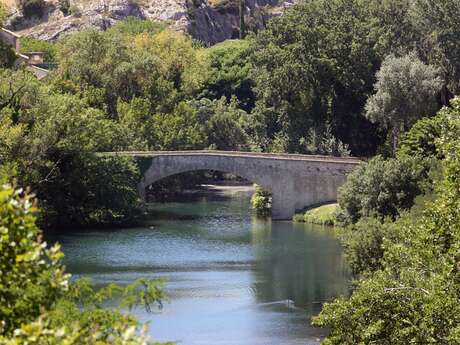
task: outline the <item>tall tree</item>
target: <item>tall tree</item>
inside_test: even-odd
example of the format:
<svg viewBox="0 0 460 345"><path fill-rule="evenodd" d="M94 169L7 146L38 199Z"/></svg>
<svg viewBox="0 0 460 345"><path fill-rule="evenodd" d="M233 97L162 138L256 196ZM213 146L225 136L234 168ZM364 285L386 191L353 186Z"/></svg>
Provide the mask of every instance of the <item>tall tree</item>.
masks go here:
<svg viewBox="0 0 460 345"><path fill-rule="evenodd" d="M375 73L381 61L373 49L375 44L369 36L369 28L373 24L368 14L367 3L359 0L346 1L342 0L312 0L296 5L282 16L271 21L267 29L259 34L255 43L253 60L258 100L255 112L255 119L259 122L261 131L271 139L282 136L288 138L287 149L291 151L300 151L299 140L304 137L309 128L324 128L328 122L332 125L333 133L350 146L354 154L368 154L372 152L372 140L378 141L376 137L369 139L369 133L375 133L373 126L361 115L367 96L371 93Z"/></svg>
<svg viewBox="0 0 460 345"><path fill-rule="evenodd" d="M371 121L380 123L392 129L393 133L393 149L395 154L398 145L400 131L406 129L410 126L418 119L425 116L433 115L437 109L436 95L442 84L441 80L438 76L438 70L432 66L426 65L419 59L414 52L400 58L393 56L386 58L377 74L377 81L375 85L375 94L369 98L366 104L366 115Z"/></svg>
<svg viewBox="0 0 460 345"><path fill-rule="evenodd" d="M421 38L418 45L419 52L425 61L438 67L442 73L443 79L452 91L457 95L460 90L460 44L458 38L460 35L460 0L415 0L412 15L414 24L421 35Z"/></svg>

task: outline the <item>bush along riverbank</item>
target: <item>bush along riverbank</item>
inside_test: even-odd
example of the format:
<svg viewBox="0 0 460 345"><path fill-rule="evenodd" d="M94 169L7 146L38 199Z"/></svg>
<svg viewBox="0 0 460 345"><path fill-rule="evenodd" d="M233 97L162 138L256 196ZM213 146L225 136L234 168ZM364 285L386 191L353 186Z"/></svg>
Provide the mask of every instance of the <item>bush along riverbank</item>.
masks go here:
<svg viewBox="0 0 460 345"><path fill-rule="evenodd" d="M252 209L254 209L257 215L260 216L264 217L270 215L271 213L272 198L271 194L263 190L260 186L256 185L255 191L252 197L251 198L251 205Z"/></svg>
<svg viewBox="0 0 460 345"><path fill-rule="evenodd" d="M332 226L337 225L336 215L340 206L336 203L331 204L327 204L308 209L299 213L295 214L293 220L296 222L302 222L315 224Z"/></svg>

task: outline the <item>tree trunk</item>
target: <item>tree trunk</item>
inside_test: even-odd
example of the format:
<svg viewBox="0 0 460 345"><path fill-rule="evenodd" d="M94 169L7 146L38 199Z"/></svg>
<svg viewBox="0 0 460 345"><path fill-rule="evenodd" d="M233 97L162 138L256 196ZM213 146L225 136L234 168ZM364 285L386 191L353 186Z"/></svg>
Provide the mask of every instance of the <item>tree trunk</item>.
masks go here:
<svg viewBox="0 0 460 345"><path fill-rule="evenodd" d="M245 0L240 0L240 10L239 8L240 16L240 28L239 33L240 39L244 39L246 35L246 31L244 15L245 9Z"/></svg>
<svg viewBox="0 0 460 345"><path fill-rule="evenodd" d="M447 84L443 84L442 88L441 89L438 94L438 100L441 106L451 107L450 102L451 99L455 97L454 96L452 92L448 89Z"/></svg>
<svg viewBox="0 0 460 345"><path fill-rule="evenodd" d="M399 145L400 129L401 125L398 123L399 124L395 124L395 125L393 128L393 155L396 155L396 152Z"/></svg>

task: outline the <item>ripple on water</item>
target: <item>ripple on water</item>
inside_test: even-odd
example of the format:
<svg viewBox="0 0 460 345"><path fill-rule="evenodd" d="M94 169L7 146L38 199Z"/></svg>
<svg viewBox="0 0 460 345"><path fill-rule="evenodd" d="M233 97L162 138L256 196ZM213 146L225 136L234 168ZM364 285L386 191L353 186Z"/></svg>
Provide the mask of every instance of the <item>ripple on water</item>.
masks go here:
<svg viewBox="0 0 460 345"><path fill-rule="evenodd" d="M152 322L151 333L156 341L176 340L185 345L297 345L316 344L324 332L309 325L310 317L320 311L321 303L347 292L349 275L338 242L329 232L319 230L307 225L257 220L248 212L250 192L237 193L233 191L216 196L210 195L191 202L156 205L157 215L147 226L114 231L96 231L68 234L58 238L63 246L67 267L77 276L90 276L99 286L111 282L127 284L138 278L164 278L169 299L160 313L147 314L143 309L134 311L141 320Z"/></svg>

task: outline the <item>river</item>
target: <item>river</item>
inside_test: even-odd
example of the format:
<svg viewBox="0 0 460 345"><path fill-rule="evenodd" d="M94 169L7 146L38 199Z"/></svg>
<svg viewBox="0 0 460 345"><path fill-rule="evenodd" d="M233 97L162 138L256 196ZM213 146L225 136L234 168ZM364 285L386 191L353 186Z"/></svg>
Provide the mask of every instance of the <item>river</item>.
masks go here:
<svg viewBox="0 0 460 345"><path fill-rule="evenodd" d="M152 220L145 227L112 230L76 232L57 237L62 246L68 270L75 276L88 276L98 285L109 283L127 284L140 277L166 279L165 290L169 297L161 311L148 313L140 309L133 312L143 321L150 321L150 331L155 341L176 341L182 345L296 345L317 344L326 331L310 326L310 318L320 311L322 303L348 291L349 273L343 258L341 247L330 229L309 225L258 219L248 210L252 187L210 187L211 192L192 194L186 201L153 205Z"/></svg>

